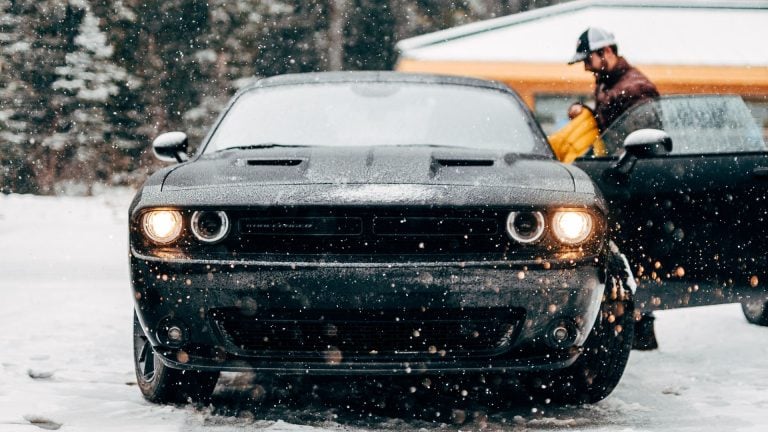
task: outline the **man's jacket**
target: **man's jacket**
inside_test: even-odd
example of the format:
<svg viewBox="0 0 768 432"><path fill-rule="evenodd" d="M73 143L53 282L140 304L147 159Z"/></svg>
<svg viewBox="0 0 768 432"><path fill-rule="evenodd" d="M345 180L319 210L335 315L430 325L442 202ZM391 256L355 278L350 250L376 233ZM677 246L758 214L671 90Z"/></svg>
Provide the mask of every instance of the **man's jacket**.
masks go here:
<svg viewBox="0 0 768 432"><path fill-rule="evenodd" d="M644 75L640 71L629 64L623 57L619 57L618 62L613 71L599 74L596 79L595 98L595 118L601 133L622 114L631 107L637 104L659 96L656 86Z"/></svg>

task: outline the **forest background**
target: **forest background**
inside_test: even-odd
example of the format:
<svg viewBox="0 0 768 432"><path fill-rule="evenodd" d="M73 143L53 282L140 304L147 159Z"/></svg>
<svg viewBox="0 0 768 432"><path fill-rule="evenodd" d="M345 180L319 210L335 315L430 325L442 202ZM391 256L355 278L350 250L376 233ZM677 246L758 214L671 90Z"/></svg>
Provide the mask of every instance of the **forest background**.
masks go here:
<svg viewBox="0 0 768 432"><path fill-rule="evenodd" d="M400 39L476 21L519 12L560 2L556 0L310 0L0 0L0 193L15 193L87 195L105 187L138 185L161 164L151 156L151 140L162 132L178 130L188 133L193 151L228 99L242 86L257 78L279 74L331 70L391 70L397 59L395 44Z"/></svg>

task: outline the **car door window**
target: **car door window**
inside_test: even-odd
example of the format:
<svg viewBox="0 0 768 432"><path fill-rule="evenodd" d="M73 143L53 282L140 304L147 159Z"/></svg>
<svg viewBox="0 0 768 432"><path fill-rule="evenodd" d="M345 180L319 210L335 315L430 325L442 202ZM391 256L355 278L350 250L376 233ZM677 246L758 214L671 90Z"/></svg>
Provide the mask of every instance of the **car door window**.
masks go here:
<svg viewBox="0 0 768 432"><path fill-rule="evenodd" d="M712 154L766 151L766 146L761 133L748 108L739 96L704 95L700 96L665 96L633 108L618 119L601 136L609 156L621 153L624 139L633 131L644 128L662 129L672 138L673 146L672 155L699 154Z"/></svg>
<svg viewBox="0 0 768 432"><path fill-rule="evenodd" d="M624 139L632 132L637 130L646 128L653 129L663 129L661 114L661 108L657 100L640 104L618 118L609 128L605 130L601 136L606 150L606 155L616 155L622 153Z"/></svg>

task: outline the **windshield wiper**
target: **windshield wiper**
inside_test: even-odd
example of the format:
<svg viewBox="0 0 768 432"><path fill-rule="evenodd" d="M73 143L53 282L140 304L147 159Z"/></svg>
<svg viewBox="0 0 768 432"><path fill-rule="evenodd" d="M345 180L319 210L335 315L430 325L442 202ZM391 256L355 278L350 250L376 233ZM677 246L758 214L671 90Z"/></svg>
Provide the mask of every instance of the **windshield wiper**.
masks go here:
<svg viewBox="0 0 768 432"><path fill-rule="evenodd" d="M418 147L441 148L450 148L471 149L477 149L470 146L448 145L438 144L422 143L420 144L403 144L387 145L394 147Z"/></svg>
<svg viewBox="0 0 768 432"><path fill-rule="evenodd" d="M233 146L224 148L216 151L216 152L231 150L239 150L258 149L278 147L307 147L307 145L291 144L267 143L260 143L258 144L252 144L237 146Z"/></svg>

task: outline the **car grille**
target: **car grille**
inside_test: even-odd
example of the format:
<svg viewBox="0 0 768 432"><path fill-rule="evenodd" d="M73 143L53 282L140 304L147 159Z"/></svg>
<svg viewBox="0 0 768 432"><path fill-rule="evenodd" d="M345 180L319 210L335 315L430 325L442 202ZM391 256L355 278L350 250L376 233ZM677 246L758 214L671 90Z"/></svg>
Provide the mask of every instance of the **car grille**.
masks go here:
<svg viewBox="0 0 768 432"><path fill-rule="evenodd" d="M505 351L515 341L524 313L520 310L505 308L487 308L474 311L451 309L435 311L416 311L316 312L288 313L280 311L280 318L257 316L244 316L234 309L220 309L212 312L212 318L223 338L237 349L256 355L283 355L288 352L313 356L336 355L357 357L426 356L455 357L460 356L491 355Z"/></svg>
<svg viewBox="0 0 768 432"><path fill-rule="evenodd" d="M314 236L323 235L327 236L346 235L362 235L362 219L358 217L276 217L272 218L241 218L239 225L241 234L249 236Z"/></svg>
<svg viewBox="0 0 768 432"><path fill-rule="evenodd" d="M493 218L450 218L428 217L405 217L381 217L373 219L373 232L377 235L401 235L434 236L480 236L498 234L498 222Z"/></svg>
<svg viewBox="0 0 768 432"><path fill-rule="evenodd" d="M419 211L342 209L292 209L264 211L257 214L243 211L231 213L235 229L225 244L231 252L238 254L269 254L273 256L318 255L394 255L431 256L440 254L458 259L477 258L478 254L489 259L502 259L521 247L509 239L504 228L508 211L482 210L423 210Z"/></svg>

